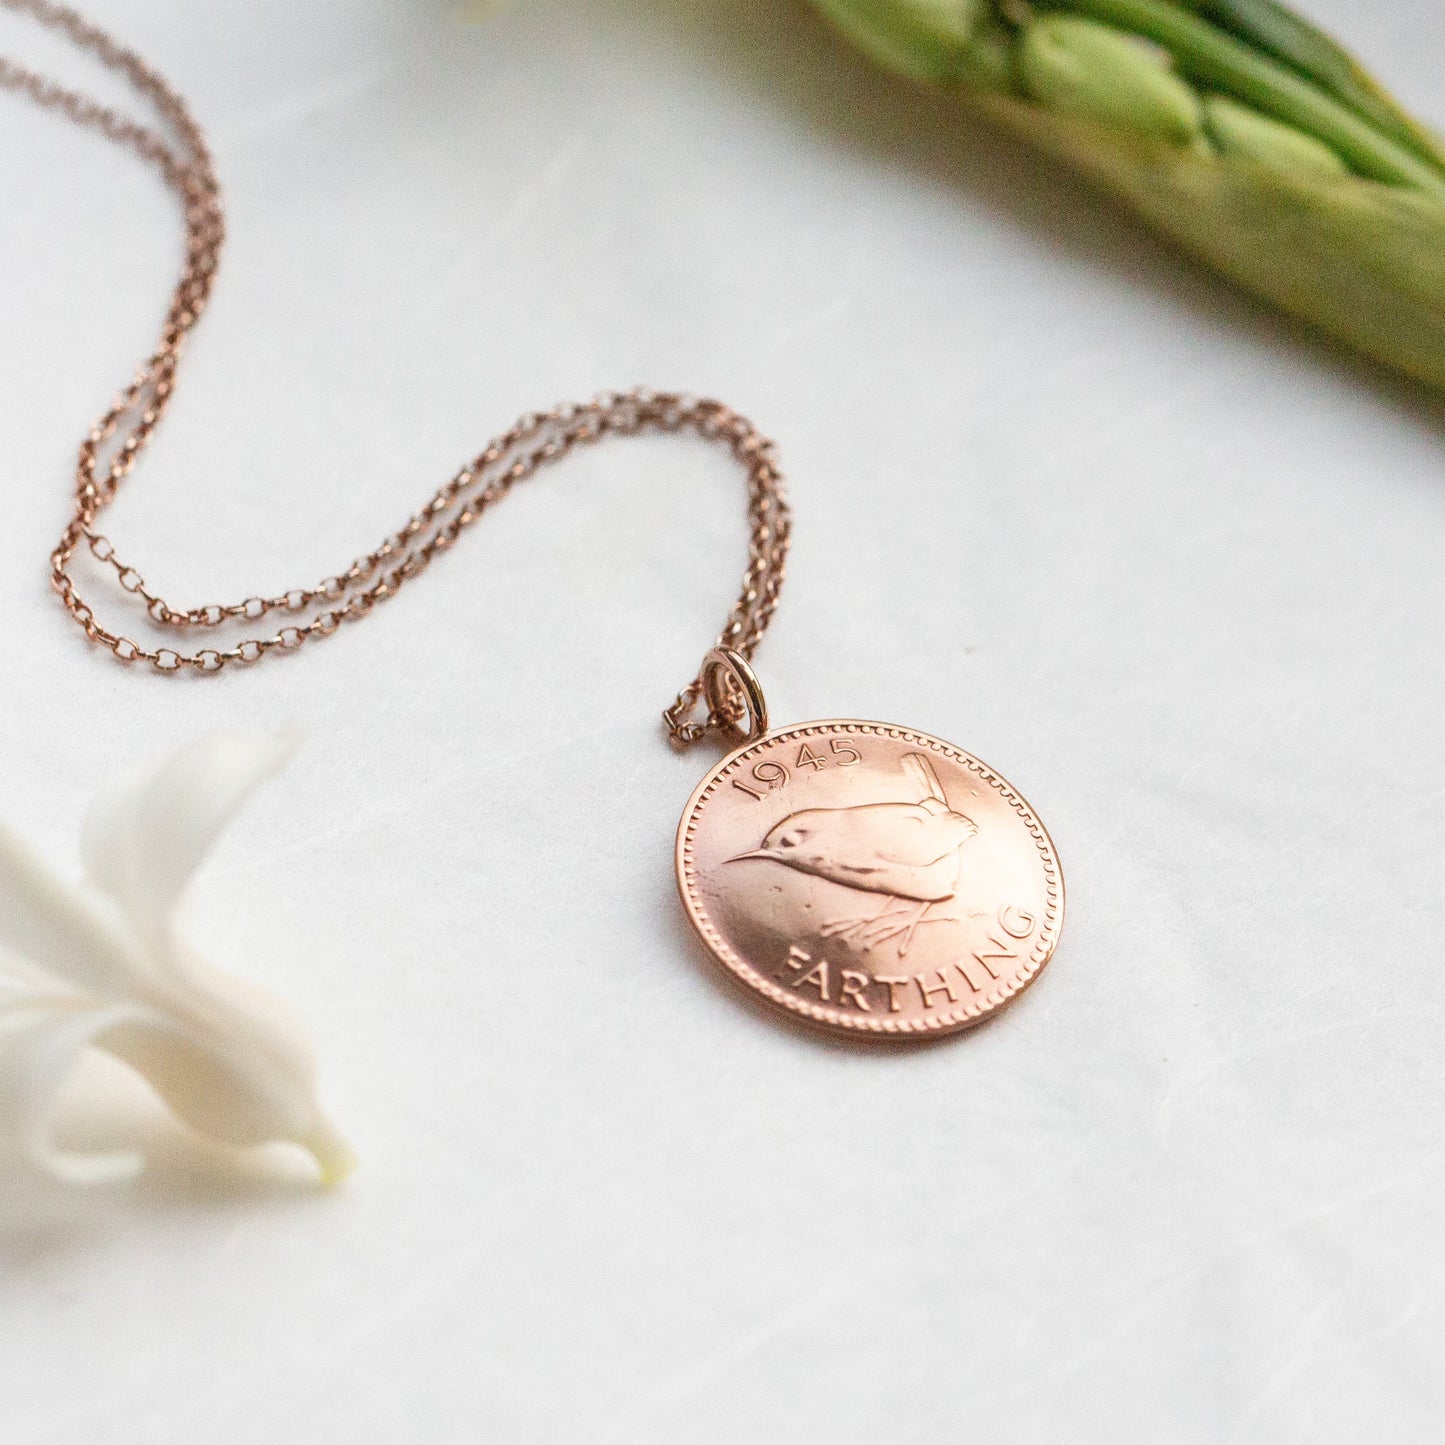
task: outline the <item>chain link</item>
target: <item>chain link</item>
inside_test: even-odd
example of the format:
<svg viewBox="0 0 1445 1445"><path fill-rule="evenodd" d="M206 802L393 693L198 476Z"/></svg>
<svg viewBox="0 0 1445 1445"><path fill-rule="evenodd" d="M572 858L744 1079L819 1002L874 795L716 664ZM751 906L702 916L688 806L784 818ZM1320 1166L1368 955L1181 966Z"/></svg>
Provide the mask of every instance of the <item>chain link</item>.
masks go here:
<svg viewBox="0 0 1445 1445"><path fill-rule="evenodd" d="M330 636L396 593L522 480L581 446L612 435L685 430L726 445L748 473L750 546L741 592L716 643L750 660L776 607L785 572L791 517L772 442L743 417L717 401L636 389L525 416L467 463L394 533L343 571L314 585L231 603L177 608L151 587L137 568L122 559L96 523L131 471L171 402L184 341L202 316L213 287L226 227L219 186L205 138L183 99L146 61L71 9L45 0L0 0L0 5L59 32L125 80L151 105L169 134L153 129L0 55L0 88L17 92L128 149L156 168L182 204L185 232L184 264L156 348L80 445L75 478L75 511L50 558L52 586L87 637L125 663L148 664L161 673L213 673ZM179 646L150 648L102 625L71 575L71 563L82 547L113 573L117 586L134 596L156 626L176 630ZM705 693L700 673L663 714L672 742L682 748L737 721L742 706L712 707L695 716ZM277 615L294 619L267 633L227 646L196 647L195 632Z"/></svg>

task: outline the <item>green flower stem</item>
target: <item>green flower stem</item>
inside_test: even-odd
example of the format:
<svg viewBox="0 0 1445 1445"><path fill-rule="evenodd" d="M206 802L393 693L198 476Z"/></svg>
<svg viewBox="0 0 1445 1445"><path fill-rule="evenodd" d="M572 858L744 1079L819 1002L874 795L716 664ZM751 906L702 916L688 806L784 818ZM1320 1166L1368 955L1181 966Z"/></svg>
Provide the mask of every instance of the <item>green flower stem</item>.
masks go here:
<svg viewBox="0 0 1445 1445"><path fill-rule="evenodd" d="M1133 32L1167 48L1181 74L1203 86L1218 89L1310 134L1338 153L1361 175L1388 183L1410 185L1445 198L1445 172L1396 143L1329 95L1269 57L1166 0L1053 0L1054 6Z"/></svg>

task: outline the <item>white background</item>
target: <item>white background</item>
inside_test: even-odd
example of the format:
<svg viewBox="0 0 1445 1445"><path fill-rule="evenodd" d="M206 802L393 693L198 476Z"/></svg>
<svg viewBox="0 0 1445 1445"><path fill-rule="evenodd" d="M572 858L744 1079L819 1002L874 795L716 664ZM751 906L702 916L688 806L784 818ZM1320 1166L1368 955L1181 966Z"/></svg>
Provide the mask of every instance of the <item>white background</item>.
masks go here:
<svg viewBox="0 0 1445 1445"><path fill-rule="evenodd" d="M146 1183L92 1196L10 1197L0 1233L0 1440L39 1442L485 1442L1426 1441L1441 1431L1445 753L1441 747L1445 436L1439 404L1257 309L1022 151L876 75L784 0L536 0L469 26L423 0L266 0L227 6L96 0L94 14L148 54L196 105L227 188L232 234L216 299L190 350L176 407L112 518L118 544L178 601L229 600L322 578L374 543L519 411L636 382L720 394L779 438L799 518L787 593L758 661L778 721L844 714L901 721L953 739L1005 772L1051 826L1072 890L1063 946L1036 988L992 1025L937 1048L879 1054L817 1042L742 1006L685 931L670 871L676 815L711 754L673 755L656 720L722 622L744 560L742 489L726 458L686 439L617 442L530 483L402 598L321 648L222 679L165 681L89 651L47 590L45 556L65 517L74 445L152 341L179 254L173 202L144 167L12 98L0 99L0 811L70 870L85 801L114 772L221 722L304 726L310 745L218 849L197 890L191 934L217 960L291 997L315 1026L331 1107L357 1140L364 1168L338 1196L165 1143ZM1435 0L1311 1L1422 112L1445 123L1444 29ZM0 49L88 71L9 19Z"/></svg>

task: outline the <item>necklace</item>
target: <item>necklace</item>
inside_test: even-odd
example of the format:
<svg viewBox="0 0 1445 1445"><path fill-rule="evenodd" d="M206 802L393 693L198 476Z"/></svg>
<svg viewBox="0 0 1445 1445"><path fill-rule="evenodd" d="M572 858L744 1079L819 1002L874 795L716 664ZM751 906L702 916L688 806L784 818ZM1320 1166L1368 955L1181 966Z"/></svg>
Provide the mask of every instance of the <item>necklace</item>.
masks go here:
<svg viewBox="0 0 1445 1445"><path fill-rule="evenodd" d="M214 283L225 228L219 185L203 135L183 98L143 59L74 11L46 0L0 0L0 4L57 31L129 83L162 123L153 129L0 56L0 85L95 131L152 164L182 202L185 258L156 349L79 446L72 516L51 556L51 585L85 636L126 664L147 664L158 673L215 672L325 639L397 592L519 482L582 445L616 434L686 430L726 446L747 472L751 541L741 594L700 670L663 714L671 743L681 749L715 736L733 748L700 782L683 812L676 843L677 884L690 922L713 956L745 987L798 1019L853 1036L924 1038L979 1023L1030 984L1051 956L1062 925L1065 889L1054 845L1022 795L984 763L946 742L901 726L831 719L770 730L765 698L750 661L777 606L792 522L772 443L747 420L716 401L638 390L524 416L468 463L376 549L318 584L229 604L173 607L121 558L98 524L171 402L185 339L201 317ZM71 565L83 547L178 645L147 647L103 625L77 588ZM263 634L225 645L196 646L192 638L267 619Z"/></svg>

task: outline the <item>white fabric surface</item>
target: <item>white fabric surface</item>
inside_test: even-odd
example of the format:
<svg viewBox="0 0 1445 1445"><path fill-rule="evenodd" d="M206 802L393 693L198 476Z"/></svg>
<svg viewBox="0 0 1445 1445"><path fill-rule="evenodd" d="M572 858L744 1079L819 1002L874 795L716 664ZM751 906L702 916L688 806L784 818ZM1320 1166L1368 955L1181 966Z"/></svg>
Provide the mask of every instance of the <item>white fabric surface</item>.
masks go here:
<svg viewBox="0 0 1445 1445"><path fill-rule="evenodd" d="M240 597L326 576L377 540L518 411L637 382L720 394L778 437L799 515L783 608L757 660L777 718L881 716L941 734L991 761L1027 793L1054 833L1071 887L1063 946L1034 991L992 1025L937 1048L880 1054L810 1040L742 1006L687 935L670 875L675 818L708 757L672 755L656 720L721 623L743 563L741 486L726 459L685 439L614 443L530 483L402 598L327 645L252 672L169 684L88 651L47 590L45 556L65 517L73 446L150 344L177 263L177 215L152 175L95 139L1 97L0 734L4 817L70 864L85 800L112 772L221 721L304 727L311 742L206 869L190 930L215 960L283 991L315 1025L330 1104L362 1150L363 1171L335 1198L165 1151L148 1183L87 1197L8 1193L0 1230L0 1437L7 1442L326 1442L1421 1441L1439 1437L1441 1376L1445 766L1440 740L1445 444L1439 404L1264 314L1021 151L875 75L784 0L535 0L466 27L441 3L94 0L94 14L148 54L191 100L213 139L233 225L216 300L189 353L175 409L113 516L112 534L163 590L187 601ZM1441 123L1443 21L1434 0L1310 0L1417 108ZM90 73L10 19L0 49Z"/></svg>

